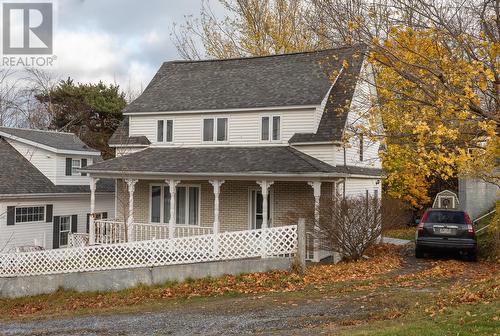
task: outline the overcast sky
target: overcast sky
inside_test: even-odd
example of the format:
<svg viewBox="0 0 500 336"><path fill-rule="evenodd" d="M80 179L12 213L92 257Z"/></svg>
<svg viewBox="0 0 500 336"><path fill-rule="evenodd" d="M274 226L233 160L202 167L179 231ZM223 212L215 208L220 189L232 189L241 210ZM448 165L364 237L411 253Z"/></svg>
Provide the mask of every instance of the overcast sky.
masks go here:
<svg viewBox="0 0 500 336"><path fill-rule="evenodd" d="M183 23L185 15L199 15L202 0L62 0L58 0L57 5L54 50L57 60L56 72L65 77L70 76L81 82L94 82L100 80L109 83L117 82L124 89L130 84L136 89L148 84L152 77L163 61L171 60L180 58L170 37L174 23ZM221 9L216 6L216 11Z"/></svg>

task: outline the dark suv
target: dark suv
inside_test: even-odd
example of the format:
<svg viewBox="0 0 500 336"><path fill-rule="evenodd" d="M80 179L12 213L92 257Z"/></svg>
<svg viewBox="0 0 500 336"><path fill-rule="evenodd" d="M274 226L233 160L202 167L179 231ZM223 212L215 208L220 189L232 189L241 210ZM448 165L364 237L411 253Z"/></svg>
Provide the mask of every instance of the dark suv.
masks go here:
<svg viewBox="0 0 500 336"><path fill-rule="evenodd" d="M422 258L425 252L441 249L449 249L458 251L466 254L469 260L476 261L476 248L477 246L475 233L470 219L466 212L462 211L443 209L429 209L424 214L418 226L416 237L416 245L415 254L417 258Z"/></svg>

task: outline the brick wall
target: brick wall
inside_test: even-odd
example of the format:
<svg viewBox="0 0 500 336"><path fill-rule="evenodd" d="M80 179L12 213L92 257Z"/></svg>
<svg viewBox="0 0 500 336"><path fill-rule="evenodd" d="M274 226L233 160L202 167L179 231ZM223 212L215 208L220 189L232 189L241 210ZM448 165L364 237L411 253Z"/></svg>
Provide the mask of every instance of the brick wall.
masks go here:
<svg viewBox="0 0 500 336"><path fill-rule="evenodd" d="M220 232L239 230L245 230L249 228L249 199L251 190L260 188L255 181L227 181L221 186L220 201ZM272 207L273 226L279 226L293 224L288 222L287 217L291 212L306 204L314 204L313 189L305 182L276 181L270 188L272 195L271 199ZM149 223L149 192L150 184L161 184L163 181L141 180L135 185L134 202L134 218L135 222ZM202 226L213 226L213 206L214 198L212 185L207 181L182 181L181 184L199 185L201 187L200 194L200 217ZM123 218L123 214L128 208L128 191L120 181L117 190L117 206L118 218ZM322 186L322 198L332 194L332 184L324 182Z"/></svg>

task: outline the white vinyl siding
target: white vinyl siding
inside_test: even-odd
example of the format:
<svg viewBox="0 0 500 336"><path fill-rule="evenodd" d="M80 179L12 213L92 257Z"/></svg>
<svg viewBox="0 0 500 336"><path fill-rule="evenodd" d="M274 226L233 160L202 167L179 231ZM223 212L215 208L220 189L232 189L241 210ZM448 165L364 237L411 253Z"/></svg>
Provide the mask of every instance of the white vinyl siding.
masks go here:
<svg viewBox="0 0 500 336"><path fill-rule="evenodd" d="M90 166L93 162L93 158L89 156L67 155L58 154L54 154L56 158L56 178L54 182L57 185L89 185L90 180L89 176L83 176L78 172L76 171L77 163L74 161L79 161L81 166L81 159L83 158L87 159L87 166ZM66 176L66 158L72 158L72 167L73 167L71 176Z"/></svg>
<svg viewBox="0 0 500 336"><path fill-rule="evenodd" d="M173 139L173 143L168 145L179 146L204 146L209 145L213 146L214 142L203 142L202 132L203 130L203 119L228 117L227 128L228 141L222 143L225 146L232 145L236 146L249 145L267 145L269 144L261 141L261 117L265 115L273 116L278 114L262 112L243 112L208 114L176 114L171 117L175 119L175 130ZM280 140L272 142L278 144L287 144L289 139L296 133L307 133L314 132L314 115L315 109L305 109L299 110L280 111L279 115L281 118ZM156 131L159 115L149 115L139 116L135 115L129 117L130 123L129 130L130 136L145 136L150 140L153 145L163 145L156 141Z"/></svg>
<svg viewBox="0 0 500 336"><path fill-rule="evenodd" d="M115 151L117 157L134 153L142 150L146 148L143 147L117 147Z"/></svg>
<svg viewBox="0 0 500 336"><path fill-rule="evenodd" d="M78 226L77 231L82 233L86 232L86 228L87 214L90 213L90 195L83 195L81 196L49 197L45 198L6 200L0 200L0 247L4 247L6 244L5 251L14 246L31 245L38 245L43 246L48 249L52 249L53 222L35 222L17 223L7 226L7 220L6 216L7 206L15 206L17 207L53 204L53 216L65 216L78 215ZM96 194L96 212L108 212L108 218L114 218L114 195L108 195Z"/></svg>
<svg viewBox="0 0 500 336"><path fill-rule="evenodd" d="M365 196L367 189L370 196L375 196L375 191L376 189L379 196L381 193L381 185L380 178L346 178L345 190L346 196Z"/></svg>
<svg viewBox="0 0 500 336"><path fill-rule="evenodd" d="M32 164L42 173L54 183L56 183L57 178L56 176L57 154L51 152L44 149L39 148L29 145L13 140L7 139L10 145L11 145ZM64 176L64 170L63 173Z"/></svg>
<svg viewBox="0 0 500 336"><path fill-rule="evenodd" d="M292 146L296 149L306 154L333 166L337 164L342 164L344 163L336 163L336 152L341 148L337 145L331 144L325 144L323 145L300 145Z"/></svg>

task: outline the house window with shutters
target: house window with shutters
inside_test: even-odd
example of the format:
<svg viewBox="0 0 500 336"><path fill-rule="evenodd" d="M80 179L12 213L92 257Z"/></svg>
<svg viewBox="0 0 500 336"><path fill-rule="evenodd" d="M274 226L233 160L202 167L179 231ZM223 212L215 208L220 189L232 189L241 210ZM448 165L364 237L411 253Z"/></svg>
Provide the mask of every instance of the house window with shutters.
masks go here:
<svg viewBox="0 0 500 336"><path fill-rule="evenodd" d="M15 210L15 223L34 222L41 222L45 220L45 206L31 206L27 207L16 207Z"/></svg>

